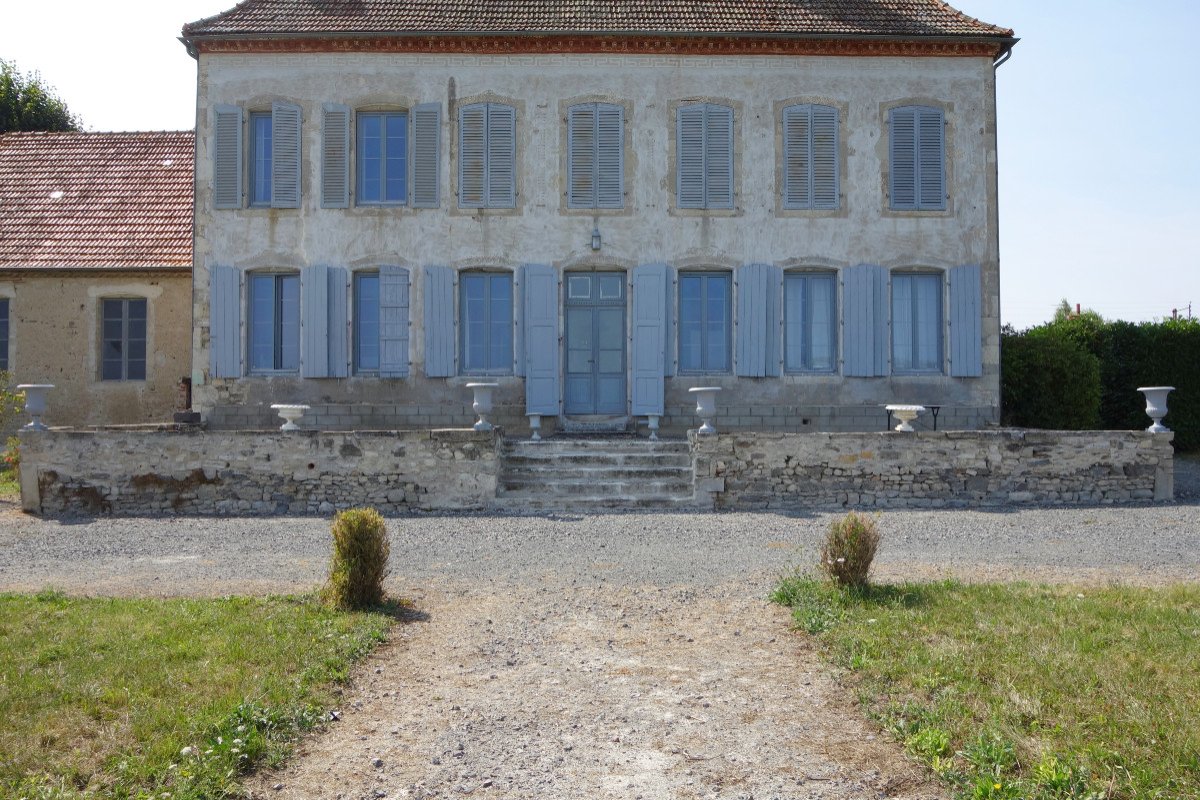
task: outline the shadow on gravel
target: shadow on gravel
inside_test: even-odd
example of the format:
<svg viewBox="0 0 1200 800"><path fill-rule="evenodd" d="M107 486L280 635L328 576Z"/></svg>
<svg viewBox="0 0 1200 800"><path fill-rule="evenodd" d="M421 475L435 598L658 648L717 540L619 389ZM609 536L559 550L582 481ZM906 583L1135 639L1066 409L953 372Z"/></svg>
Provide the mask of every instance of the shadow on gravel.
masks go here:
<svg viewBox="0 0 1200 800"><path fill-rule="evenodd" d="M373 608L372 610L390 617L403 624L430 622L432 618L430 614L414 607L407 600L401 599L399 600L387 600L380 606Z"/></svg>

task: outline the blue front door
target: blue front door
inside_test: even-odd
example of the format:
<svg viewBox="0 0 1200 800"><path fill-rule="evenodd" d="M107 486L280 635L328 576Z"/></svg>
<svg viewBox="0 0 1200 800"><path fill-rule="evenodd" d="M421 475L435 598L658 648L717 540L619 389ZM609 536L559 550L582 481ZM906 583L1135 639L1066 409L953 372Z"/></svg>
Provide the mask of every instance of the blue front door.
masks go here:
<svg viewBox="0 0 1200 800"><path fill-rule="evenodd" d="M566 273L565 288L565 316L566 328L564 409L566 414L583 415L618 415L626 413L626 375L625 274L617 272Z"/></svg>

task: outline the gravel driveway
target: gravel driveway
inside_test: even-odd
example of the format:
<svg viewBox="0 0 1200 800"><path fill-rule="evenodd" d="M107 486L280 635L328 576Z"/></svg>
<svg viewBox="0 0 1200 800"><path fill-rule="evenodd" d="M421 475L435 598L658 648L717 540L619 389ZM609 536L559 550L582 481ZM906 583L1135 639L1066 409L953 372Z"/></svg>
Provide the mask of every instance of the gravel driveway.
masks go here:
<svg viewBox="0 0 1200 800"><path fill-rule="evenodd" d="M342 720L307 740L285 771L256 776L248 789L263 798L451 797L524 798L944 798L895 746L874 735L801 636L788 632L786 613L762 600L780 573L811 561L830 514L612 514L539 516L439 516L392 520L392 592L413 599L420 621L400 627L392 643L373 654L343 698ZM314 519L98 519L74 523L37 520L10 508L0 513L0 590L35 590L50 586L77 593L167 595L306 591L321 582L328 553L328 522ZM1200 463L1178 460L1176 504L1115 508L884 512L878 518L885 537L876 565L879 578L900 579L953 575L970 580L1013 579L1151 584L1200 580Z"/></svg>

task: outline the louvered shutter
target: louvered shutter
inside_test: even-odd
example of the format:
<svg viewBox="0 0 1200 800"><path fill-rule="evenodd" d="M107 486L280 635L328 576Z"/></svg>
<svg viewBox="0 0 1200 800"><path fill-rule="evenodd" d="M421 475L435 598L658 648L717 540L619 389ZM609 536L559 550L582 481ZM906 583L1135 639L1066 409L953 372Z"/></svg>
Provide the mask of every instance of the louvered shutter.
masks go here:
<svg viewBox="0 0 1200 800"><path fill-rule="evenodd" d="M811 107L811 164L812 208L820 210L837 210L840 205L840 188L838 164L839 138L838 109L829 106L815 105Z"/></svg>
<svg viewBox="0 0 1200 800"><path fill-rule="evenodd" d="M849 377L873 377L887 375L888 319L888 301L887 272L884 268L873 265L858 265L844 271L843 311L843 373Z"/></svg>
<svg viewBox="0 0 1200 800"><path fill-rule="evenodd" d="M412 206L418 208L436 208L440 206L440 167L441 105L436 103L416 105L411 112L412 129L410 139L409 180Z"/></svg>
<svg viewBox="0 0 1200 800"><path fill-rule="evenodd" d="M322 177L321 200L321 208L349 208L350 186L349 172L350 150L350 124L351 110L348 106L328 103L322 106L322 154L321 173Z"/></svg>
<svg viewBox="0 0 1200 800"><path fill-rule="evenodd" d="M526 364L524 311L525 307L524 291L525 279L523 265L514 271L513 282L514 311L513 322L513 337L514 375L520 377L525 375Z"/></svg>
<svg viewBox="0 0 1200 800"><path fill-rule="evenodd" d="M674 376L677 371L678 339L678 329L676 308L678 296L678 290L677 271L671 267L667 266L667 282L665 303L666 335L666 351L664 361L664 374L668 377Z"/></svg>
<svg viewBox="0 0 1200 800"><path fill-rule="evenodd" d="M917 149L916 145L917 127L917 116L915 108L893 108L889 113L889 180L890 208L894 210L917 210Z"/></svg>
<svg viewBox="0 0 1200 800"><path fill-rule="evenodd" d="M222 266L212 266L210 270L209 294L210 314L209 345L210 351L210 370L212 378L238 378L242 375L241 320L241 271L237 268Z"/></svg>
<svg viewBox="0 0 1200 800"><path fill-rule="evenodd" d="M487 117L486 104L474 104L460 108L459 123L459 206L467 208L477 208L484 207L486 203L487 153Z"/></svg>
<svg viewBox="0 0 1200 800"><path fill-rule="evenodd" d="M979 377L982 373L982 308L981 271L979 265L963 265L949 270L950 314L950 341L951 375L957 377Z"/></svg>
<svg viewBox="0 0 1200 800"><path fill-rule="evenodd" d="M515 206L515 109L511 106L488 103L487 111L487 206L495 208L510 208Z"/></svg>
<svg viewBox="0 0 1200 800"><path fill-rule="evenodd" d="M425 357L425 372L427 377L449 377L455 375L455 321L454 270L444 266L425 266L423 274Z"/></svg>
<svg viewBox="0 0 1200 800"><path fill-rule="evenodd" d="M677 200L679 208L704 208L705 198L705 105L680 106L677 115Z"/></svg>
<svg viewBox="0 0 1200 800"><path fill-rule="evenodd" d="M725 106L709 105L705 109L705 126L706 130L705 153L705 202L707 208L733 208L734 155L733 150L733 109Z"/></svg>
<svg viewBox="0 0 1200 800"><path fill-rule="evenodd" d="M300 207L301 187L301 108L293 104L277 102L272 104L272 191L271 206L275 208L296 208Z"/></svg>
<svg viewBox="0 0 1200 800"><path fill-rule="evenodd" d="M212 183L213 205L216 209L240 208L242 204L242 193L243 113L241 107L226 105L216 105L214 109L213 136L213 178Z"/></svg>
<svg viewBox="0 0 1200 800"><path fill-rule="evenodd" d="M568 111L568 208L591 208L597 206L596 153L596 104L589 103L572 106Z"/></svg>
<svg viewBox="0 0 1200 800"><path fill-rule="evenodd" d="M739 268L737 280L737 375L748 377L779 376L780 333L779 307L781 272L778 268L765 264L751 264Z"/></svg>
<svg viewBox="0 0 1200 800"><path fill-rule="evenodd" d="M379 375L386 378L405 377L409 376L409 338L410 290L409 269L385 264L379 268L379 318L380 358Z"/></svg>
<svg viewBox="0 0 1200 800"><path fill-rule="evenodd" d="M664 371L666 343L665 295L668 289L668 268L662 264L637 266L632 273L632 334L632 414L637 415L662 415L664 411Z"/></svg>
<svg viewBox="0 0 1200 800"><path fill-rule="evenodd" d="M345 267L329 267L327 284L328 292L328 340L327 345L328 377L342 378L349 376L350 346L348 304L349 290L349 273Z"/></svg>
<svg viewBox="0 0 1200 800"><path fill-rule="evenodd" d="M940 109L930 108L920 108L915 111L917 121L918 195L918 207L925 210L944 210L946 206L944 158L944 115Z"/></svg>
<svg viewBox="0 0 1200 800"><path fill-rule="evenodd" d="M615 209L624 208L624 134L623 107L615 104L598 104L596 112L596 205L600 208Z"/></svg>
<svg viewBox="0 0 1200 800"><path fill-rule="evenodd" d="M783 193L785 209L812 209L811 106L802 105L785 108L783 117L784 155L784 186Z"/></svg>
<svg viewBox="0 0 1200 800"><path fill-rule="evenodd" d="M559 414L561 396L559 380L560 355L558 325L559 303L558 272L552 266L528 264L524 268L526 379L526 414Z"/></svg>
<svg viewBox="0 0 1200 800"><path fill-rule="evenodd" d="M328 283L328 268L318 265L301 269L301 378L322 378L328 376L328 330L329 326Z"/></svg>

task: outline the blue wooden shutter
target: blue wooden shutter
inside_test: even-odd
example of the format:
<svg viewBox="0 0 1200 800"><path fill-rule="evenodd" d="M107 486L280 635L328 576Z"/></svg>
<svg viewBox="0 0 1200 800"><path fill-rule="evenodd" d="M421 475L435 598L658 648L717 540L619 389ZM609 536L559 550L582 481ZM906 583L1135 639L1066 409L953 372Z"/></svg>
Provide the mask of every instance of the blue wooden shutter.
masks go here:
<svg viewBox="0 0 1200 800"><path fill-rule="evenodd" d="M350 346L348 308L349 286L349 273L345 267L329 267L328 272L328 345L327 349L328 367L327 377L340 378L349 376Z"/></svg>
<svg viewBox="0 0 1200 800"><path fill-rule="evenodd" d="M918 205L922 210L944 210L946 205L944 150L944 116L941 109L922 107L915 110L918 131L917 140Z"/></svg>
<svg viewBox="0 0 1200 800"><path fill-rule="evenodd" d="M765 264L752 264L738 268L737 287L737 375L748 377L779 376L780 333L779 307L781 272L778 268Z"/></svg>
<svg viewBox="0 0 1200 800"><path fill-rule="evenodd" d="M807 105L785 107L783 114L784 173L783 200L783 208L788 209L812 209L812 160L811 147L812 107Z"/></svg>
<svg viewBox="0 0 1200 800"><path fill-rule="evenodd" d="M815 105L811 107L811 131L812 208L820 210L835 210L840 207L839 152L839 114L837 109L829 106Z"/></svg>
<svg viewBox="0 0 1200 800"><path fill-rule="evenodd" d="M301 269L301 378L322 378L328 376L328 342L329 320L328 285L328 267L317 265Z"/></svg>
<svg viewBox="0 0 1200 800"><path fill-rule="evenodd" d="M425 372L427 377L449 377L455 375L455 319L454 270L444 266L425 266L423 276L425 355Z"/></svg>
<svg viewBox="0 0 1200 800"><path fill-rule="evenodd" d="M512 106L488 103L487 108L487 207L510 208L515 206L515 184L516 180L515 157L515 110Z"/></svg>
<svg viewBox="0 0 1200 800"><path fill-rule="evenodd" d="M949 270L950 314L950 343L951 375L957 377L978 377L982 375L982 308L981 271L979 265L963 265Z"/></svg>
<svg viewBox="0 0 1200 800"><path fill-rule="evenodd" d="M918 208L917 199L917 116L916 109L911 107L893 108L889 113L889 184L890 208L894 210L914 210Z"/></svg>
<svg viewBox="0 0 1200 800"><path fill-rule="evenodd" d="M459 206L467 208L479 208L486 206L487 164L487 104L473 104L462 107L459 114Z"/></svg>
<svg viewBox="0 0 1200 800"><path fill-rule="evenodd" d="M301 187L301 110L298 105L277 102L272 104L272 192L271 205L275 208L296 208L300 207Z"/></svg>
<svg viewBox="0 0 1200 800"><path fill-rule="evenodd" d="M209 345L210 349L210 372L212 378L239 378L242 372L241 321L241 271L237 268L213 265L210 269L209 297L210 313Z"/></svg>
<svg viewBox="0 0 1200 800"><path fill-rule="evenodd" d="M734 149L733 145L734 127L733 109L727 106L709 105L705 107L705 208L733 208L734 160Z"/></svg>
<svg viewBox="0 0 1200 800"><path fill-rule="evenodd" d="M409 169L409 182L412 206L418 208L436 208L440 206L440 166L441 106L437 103L415 105L411 113L411 125Z"/></svg>
<svg viewBox="0 0 1200 800"><path fill-rule="evenodd" d="M678 107L677 117L676 157L677 203L680 208L704 208L705 198L705 105L699 104Z"/></svg>
<svg viewBox="0 0 1200 800"><path fill-rule="evenodd" d="M213 133L213 174L212 183L213 205L217 209L240 208L242 204L242 193L243 113L241 107L226 105L215 105L214 110Z"/></svg>
<svg viewBox="0 0 1200 800"><path fill-rule="evenodd" d="M677 371L678 337L677 313L678 291L677 271L671 267L667 265L665 306L666 334L666 349L664 361L664 375L668 377L674 376Z"/></svg>
<svg viewBox="0 0 1200 800"><path fill-rule="evenodd" d="M633 286L632 307L633 320L632 363L632 414L637 415L662 415L664 411L666 340L666 296L669 289L669 270L664 264L640 265L633 270L632 279Z"/></svg>
<svg viewBox="0 0 1200 800"><path fill-rule="evenodd" d="M409 341L410 289L409 270L399 266L385 265L380 267L379 276L380 362L379 371L380 377L391 378L409 376Z"/></svg>
<svg viewBox="0 0 1200 800"><path fill-rule="evenodd" d="M597 204L598 208L615 209L624 208L624 132L623 107L615 104L598 104L596 114L596 182Z"/></svg>
<svg viewBox="0 0 1200 800"><path fill-rule="evenodd" d="M568 208L591 208L597 206L596 145L596 103L589 103L571 106L568 111Z"/></svg>
<svg viewBox="0 0 1200 800"><path fill-rule="evenodd" d="M559 317L559 284L557 271L551 266L528 264L524 268L526 379L526 413L553 415L559 414L561 395L559 381L560 352L558 327Z"/></svg>
<svg viewBox="0 0 1200 800"><path fill-rule="evenodd" d="M328 103L322 105L322 115L321 174L322 178L321 208L349 208L350 183L349 176L350 146L350 125L351 109L344 105Z"/></svg>
<svg viewBox="0 0 1200 800"><path fill-rule="evenodd" d="M843 354L844 362L843 367L844 375L851 377L867 377L888 375L888 309L887 272L884 268L873 265L858 265L844 271Z"/></svg>
<svg viewBox="0 0 1200 800"><path fill-rule="evenodd" d="M520 266L514 271L513 280L514 313L513 322L514 329L513 344L514 366L513 374L518 377L524 377L526 365L524 311L525 307L524 290L525 281L524 266Z"/></svg>

